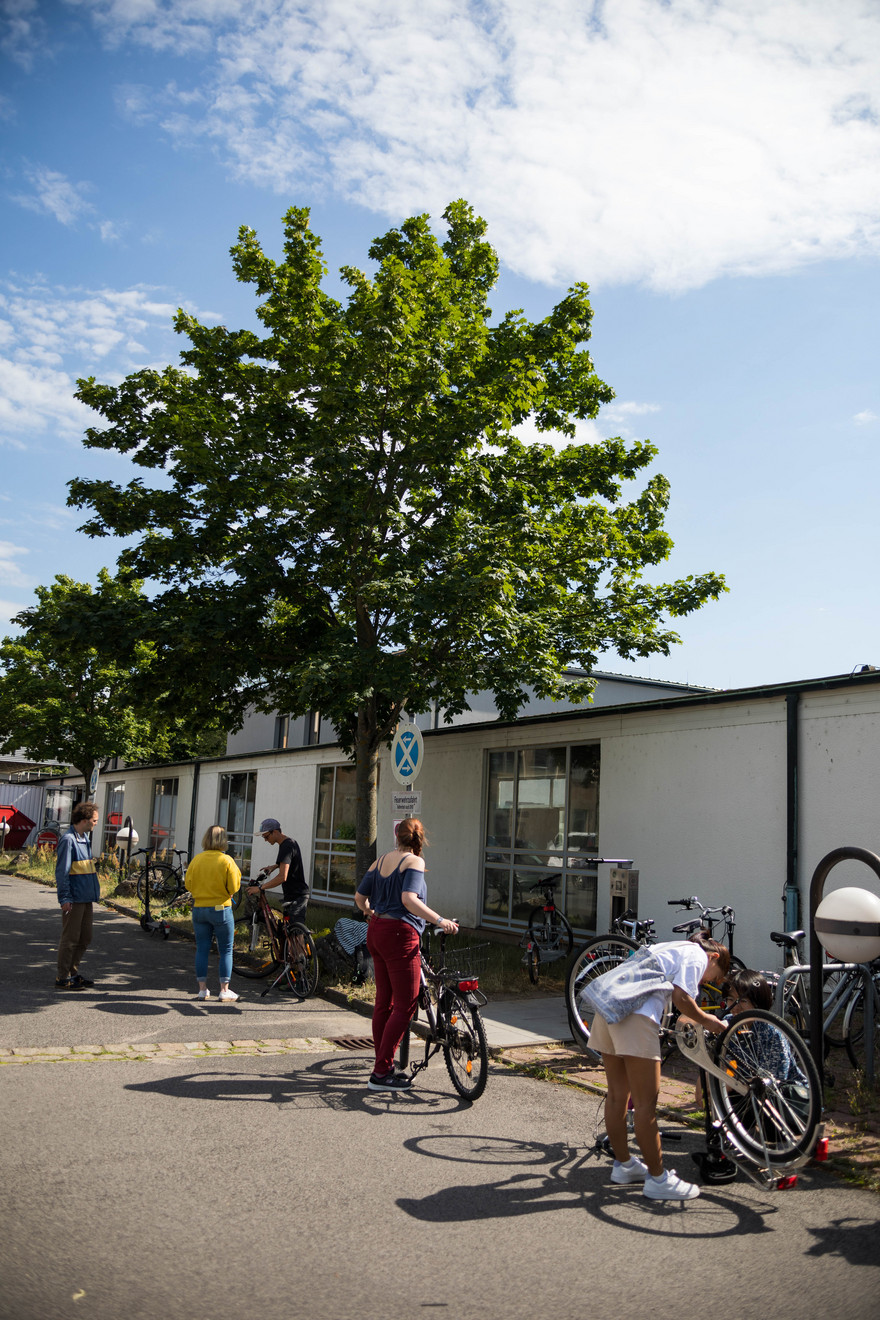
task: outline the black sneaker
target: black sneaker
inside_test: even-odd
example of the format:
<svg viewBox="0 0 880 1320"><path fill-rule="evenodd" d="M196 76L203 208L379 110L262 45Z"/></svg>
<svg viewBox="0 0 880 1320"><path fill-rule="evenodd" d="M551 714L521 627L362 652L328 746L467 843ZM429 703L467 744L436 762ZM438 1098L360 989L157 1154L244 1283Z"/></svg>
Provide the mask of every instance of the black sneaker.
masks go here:
<svg viewBox="0 0 880 1320"><path fill-rule="evenodd" d="M409 1090L413 1084L408 1074L393 1072L379 1078L374 1072L370 1077L368 1083L368 1089L379 1091L398 1091Z"/></svg>
<svg viewBox="0 0 880 1320"><path fill-rule="evenodd" d="M73 988L71 984L71 978L67 977L56 978L55 983L55 990L65 990Z"/></svg>
<svg viewBox="0 0 880 1320"><path fill-rule="evenodd" d="M92 980L88 979L77 973L73 975L69 978L71 988L77 989L84 988L92 988L96 983Z"/></svg>

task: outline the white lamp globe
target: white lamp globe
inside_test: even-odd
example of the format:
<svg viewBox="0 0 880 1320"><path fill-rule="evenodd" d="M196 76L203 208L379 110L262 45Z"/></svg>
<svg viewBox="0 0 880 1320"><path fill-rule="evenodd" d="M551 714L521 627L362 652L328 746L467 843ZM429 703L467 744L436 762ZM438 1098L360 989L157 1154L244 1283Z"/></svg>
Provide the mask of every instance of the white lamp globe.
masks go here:
<svg viewBox="0 0 880 1320"><path fill-rule="evenodd" d="M139 840L139 836L134 827L124 826L117 831L115 842L118 848L127 849L130 837L132 850L137 847Z"/></svg>
<svg viewBox="0 0 880 1320"><path fill-rule="evenodd" d="M845 887L831 892L824 896L817 909L814 920L814 927L820 943L833 958L852 963L867 963L880 956L880 898L870 891L853 887Z"/></svg>

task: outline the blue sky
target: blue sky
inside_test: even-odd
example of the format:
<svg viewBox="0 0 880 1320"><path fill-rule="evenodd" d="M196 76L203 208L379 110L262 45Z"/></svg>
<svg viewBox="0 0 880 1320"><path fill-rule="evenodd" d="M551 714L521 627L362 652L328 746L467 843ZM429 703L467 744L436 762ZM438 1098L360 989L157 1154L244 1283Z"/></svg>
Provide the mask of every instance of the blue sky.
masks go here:
<svg viewBox="0 0 880 1320"><path fill-rule="evenodd" d="M504 268L493 306L543 316L575 279L592 286L595 367L618 397L582 435L649 436L673 490L668 526L677 546L662 576L724 571L730 593L678 627L684 642L670 657L629 665L606 655L603 667L720 687L781 682L880 664L880 611L877 600L880 247L880 8L869 0L522 0L356 0L250 0L5 0L0 6L0 199L4 239L0 269L0 628L60 571L86 581L115 559L113 541L91 541L76 530L84 516L66 507L66 482L79 473L126 479L125 460L80 446L90 415L71 398L78 375L114 382L141 366L173 362L179 346L169 324L178 305L230 326L253 323L253 295L233 279L228 252L241 223L255 227L268 250L279 253L282 215L290 204L309 205L332 272L348 261L363 266L368 240L415 211L438 215L450 199L464 195L485 216Z"/></svg>

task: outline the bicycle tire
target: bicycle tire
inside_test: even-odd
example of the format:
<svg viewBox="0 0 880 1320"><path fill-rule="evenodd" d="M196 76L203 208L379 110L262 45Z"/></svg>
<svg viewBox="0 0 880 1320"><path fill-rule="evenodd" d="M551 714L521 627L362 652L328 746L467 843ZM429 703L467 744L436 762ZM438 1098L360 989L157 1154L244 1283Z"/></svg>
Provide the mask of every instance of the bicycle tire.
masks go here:
<svg viewBox="0 0 880 1320"><path fill-rule="evenodd" d="M541 957L540 950L533 939L527 951L527 968L530 982L535 985L539 984L540 961Z"/></svg>
<svg viewBox="0 0 880 1320"><path fill-rule="evenodd" d="M276 955L274 942L263 921L258 921L259 928L256 948L237 954L233 952L232 972L247 979L262 979L280 967L282 962Z"/></svg>
<svg viewBox="0 0 880 1320"><path fill-rule="evenodd" d="M866 1040L864 1028L864 986L860 985L848 1002L844 1020L844 1037L846 1050L853 1067L864 1073L866 1066ZM873 1031L873 1054L875 1077L880 1073L880 1015L875 1001ZM875 986L879 983L876 973L873 978Z"/></svg>
<svg viewBox="0 0 880 1320"><path fill-rule="evenodd" d="M798 1162L812 1151L821 1117L822 1093L818 1072L806 1043L784 1020L771 1012L755 1009L734 1016L724 1033L716 1038L714 1060L730 1077L748 1086L746 1095L732 1088L721 1078L707 1072L707 1085L714 1118L732 1145L745 1157L762 1167L776 1167ZM780 1050L779 1036L787 1049L788 1060L774 1057ZM786 1077L778 1075L786 1067Z"/></svg>
<svg viewBox="0 0 880 1320"><path fill-rule="evenodd" d="M567 969L565 997L569 1024L575 1044L594 1058L599 1057L589 1044L592 1013L584 1010L577 1002L577 998L584 986L595 977L617 966L640 947L637 942L622 936L597 936L584 944L575 954Z"/></svg>
<svg viewBox="0 0 880 1320"><path fill-rule="evenodd" d="M543 949L555 951L561 949L566 957L571 954L574 943L572 928L565 915L557 907L548 913L539 905L530 912L528 922L528 933L533 942Z"/></svg>
<svg viewBox="0 0 880 1320"><path fill-rule="evenodd" d="M444 1035L442 1050L448 1073L456 1091L465 1100L474 1101L482 1095L487 1084L489 1059L487 1038L479 1009L448 989L443 995L440 1007L440 1022Z"/></svg>
<svg viewBox="0 0 880 1320"><path fill-rule="evenodd" d="M300 923L293 923L286 928L286 954L285 967L288 984L296 997L302 1001L314 994L317 988L319 976L319 961L312 934L306 926Z"/></svg>
<svg viewBox="0 0 880 1320"><path fill-rule="evenodd" d="M160 862L151 862L138 877L136 884L136 893L139 900L144 901L145 887L149 886L150 901L161 907L166 906L180 891L177 873L168 864Z"/></svg>

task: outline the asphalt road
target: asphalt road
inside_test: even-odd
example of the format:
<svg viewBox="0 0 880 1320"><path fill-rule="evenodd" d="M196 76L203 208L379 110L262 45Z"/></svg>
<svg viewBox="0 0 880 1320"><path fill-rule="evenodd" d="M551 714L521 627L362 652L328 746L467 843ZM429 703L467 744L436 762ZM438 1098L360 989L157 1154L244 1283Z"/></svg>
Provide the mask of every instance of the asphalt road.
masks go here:
<svg viewBox="0 0 880 1320"><path fill-rule="evenodd" d="M810 1170L792 1191L769 1193L742 1178L681 1207L647 1203L636 1188L613 1188L607 1161L593 1152L601 1102L575 1088L549 1084L494 1066L485 1095L471 1107L457 1100L441 1061L433 1065L410 1096L375 1095L364 1088L371 1058L317 1048L313 1054L21 1064L0 1067L3 1123L0 1264L0 1317L28 1320L210 1320L218 1317L403 1320L442 1310L455 1320L566 1320L585 1315L671 1320L695 1314L737 1319L875 1320L880 1296L879 1199ZM142 1031L136 1004L160 1002L150 980L173 982L174 966L144 973L115 953L121 1003L136 1006L115 1015L70 1000L44 1011L58 1028L103 1022ZM6 1005L35 1031L44 1012L17 1013L29 975L21 964L21 928L29 925L27 893L5 891L18 907L1 913L0 960ZM699 1137L687 1132L667 1147L669 1163L687 1176ZM166 958L174 947L140 937L128 959ZM41 900L33 899L34 929L43 930L43 962L32 975L43 985L47 958ZM324 1005L325 1025L349 1015Z"/></svg>

